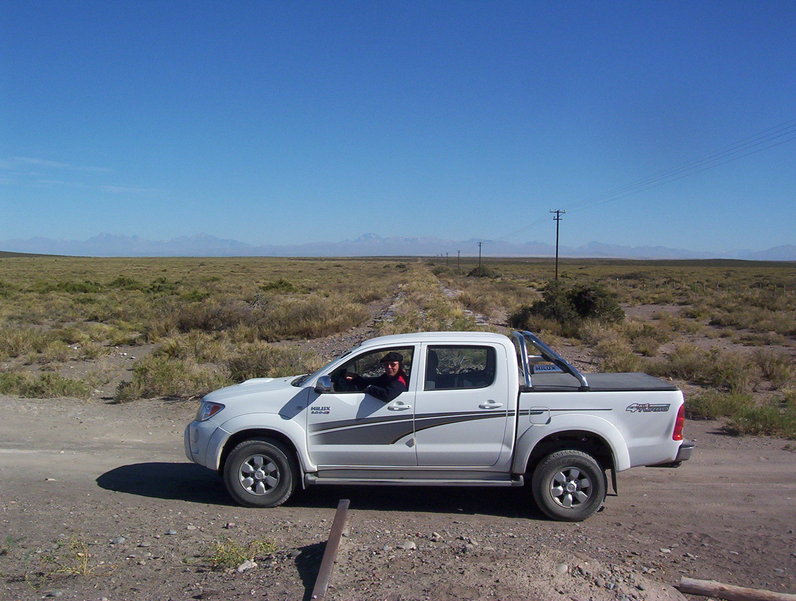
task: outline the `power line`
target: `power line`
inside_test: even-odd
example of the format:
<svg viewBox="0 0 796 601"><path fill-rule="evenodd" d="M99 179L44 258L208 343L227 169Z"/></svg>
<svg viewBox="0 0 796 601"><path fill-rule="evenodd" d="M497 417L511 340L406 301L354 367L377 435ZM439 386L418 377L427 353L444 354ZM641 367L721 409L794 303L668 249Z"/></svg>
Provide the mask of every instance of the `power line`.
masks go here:
<svg viewBox="0 0 796 601"><path fill-rule="evenodd" d="M730 144L718 150L668 169L662 170L611 190L602 195L575 205L575 209L583 209L601 205L633 194L651 189L728 163L789 142L796 139L796 120L791 120Z"/></svg>
<svg viewBox="0 0 796 601"><path fill-rule="evenodd" d="M776 125L731 143L700 157L685 162L670 168L664 169L613 188L598 196L582 200L572 206L570 210L584 210L598 206L667 184L784 144L796 140L796 118ZM543 218L503 236L509 238L544 222Z"/></svg>

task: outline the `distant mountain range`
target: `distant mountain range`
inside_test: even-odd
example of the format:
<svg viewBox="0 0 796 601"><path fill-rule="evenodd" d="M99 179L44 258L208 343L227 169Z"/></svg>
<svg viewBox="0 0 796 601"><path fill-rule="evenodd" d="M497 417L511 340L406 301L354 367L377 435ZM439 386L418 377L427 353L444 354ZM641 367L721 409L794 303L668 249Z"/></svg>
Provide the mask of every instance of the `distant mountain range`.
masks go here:
<svg viewBox="0 0 796 601"><path fill-rule="evenodd" d="M314 242L290 245L254 245L204 234L175 238L165 241L148 240L137 236L102 234L83 241L40 238L0 241L0 249L11 252L99 257L232 256L324 257L333 256L434 256L447 254L454 257L459 249L464 257L477 254L475 239L455 241L429 237L383 237L369 232L355 239L335 242ZM563 257L651 259L726 259L796 261L796 245L777 246L763 251L740 250L728 252L700 252L656 246L634 247L591 242L577 247L561 246L559 255ZM537 242L514 243L490 239L484 246L484 256L501 257L553 257L556 251L553 245Z"/></svg>

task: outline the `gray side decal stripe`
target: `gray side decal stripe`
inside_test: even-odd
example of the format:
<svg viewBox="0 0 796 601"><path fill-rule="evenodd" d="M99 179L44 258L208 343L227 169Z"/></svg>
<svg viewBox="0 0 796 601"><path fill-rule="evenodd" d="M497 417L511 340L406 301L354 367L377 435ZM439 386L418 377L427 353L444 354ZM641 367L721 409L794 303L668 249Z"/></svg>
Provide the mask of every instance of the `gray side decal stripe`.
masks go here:
<svg viewBox="0 0 796 601"><path fill-rule="evenodd" d="M393 444L402 438L409 435L414 431L424 430L438 426L469 421L494 418L506 418L506 412L493 412L487 413L482 411L453 414L434 414L418 418L416 424L410 417L396 420L363 423L359 421L348 420L337 424L348 424L333 429L325 428L310 432L312 439L315 444L335 445L340 444L359 444L384 445Z"/></svg>

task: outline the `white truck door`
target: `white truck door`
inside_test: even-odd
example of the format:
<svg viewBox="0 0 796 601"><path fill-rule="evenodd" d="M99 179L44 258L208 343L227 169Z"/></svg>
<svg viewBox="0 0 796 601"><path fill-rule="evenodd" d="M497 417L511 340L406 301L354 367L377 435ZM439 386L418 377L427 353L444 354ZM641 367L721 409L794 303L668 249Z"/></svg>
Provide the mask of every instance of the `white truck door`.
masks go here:
<svg viewBox="0 0 796 601"><path fill-rule="evenodd" d="M510 458L512 441L507 439L511 432L507 425L511 403L508 390L507 361L503 348L499 346L460 343L423 345L423 380L417 382L415 418L418 466L442 466L502 469Z"/></svg>
<svg viewBox="0 0 796 601"><path fill-rule="evenodd" d="M373 350L357 355L330 374L334 387L334 392L321 394L311 391L307 419L307 437L308 451L313 462L321 469L349 467L398 466L416 466L417 462L414 440L414 396L411 372L414 347L401 347ZM385 402L358 390L353 384L346 382L344 373L354 373L366 377L376 377L382 373L379 359L388 352L399 352L404 358L403 367L409 379L408 390L389 402Z"/></svg>

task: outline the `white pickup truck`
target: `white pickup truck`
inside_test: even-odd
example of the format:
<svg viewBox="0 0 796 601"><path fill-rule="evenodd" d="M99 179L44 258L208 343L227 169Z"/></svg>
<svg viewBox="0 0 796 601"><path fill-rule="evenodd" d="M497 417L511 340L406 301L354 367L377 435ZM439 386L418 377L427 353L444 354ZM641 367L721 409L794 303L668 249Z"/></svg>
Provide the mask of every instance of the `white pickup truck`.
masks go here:
<svg viewBox="0 0 796 601"><path fill-rule="evenodd" d="M583 374L529 331L505 335L477 332L432 332L386 336L368 340L314 373L298 377L253 379L205 395L195 419L184 431L186 457L221 474L232 498L246 506L273 507L284 503L299 485L336 484L462 486L522 486L529 478L536 504L551 519L581 521L602 507L607 489L606 472L610 472L616 490L616 473L636 466L675 466L690 457L694 444L683 439L684 402L682 393L672 384L642 373ZM387 403L352 385L350 373L373 377L381 373L380 360L390 353L402 355L407 389Z"/></svg>

